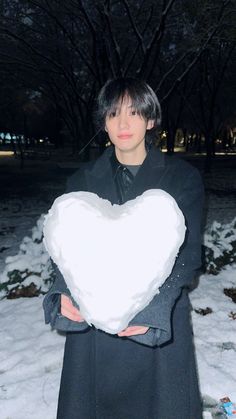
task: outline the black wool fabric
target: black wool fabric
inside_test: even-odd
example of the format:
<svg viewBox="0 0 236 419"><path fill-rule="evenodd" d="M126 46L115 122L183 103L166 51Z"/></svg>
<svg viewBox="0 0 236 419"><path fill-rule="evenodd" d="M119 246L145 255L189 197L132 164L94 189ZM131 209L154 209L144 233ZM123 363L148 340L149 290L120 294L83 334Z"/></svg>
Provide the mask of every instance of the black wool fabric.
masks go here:
<svg viewBox="0 0 236 419"><path fill-rule="evenodd" d="M67 192L78 191L87 191L95 193L102 198L107 199L113 204L119 204L134 199L149 189L161 189L169 193L176 201L184 215L187 227L187 233L185 241L181 248L172 272L148 306L135 316L129 325L141 325L149 327L148 333L123 338L105 333L90 326L85 322L80 323L71 321L60 314L60 294L66 294L74 301L62 275L56 268L56 280L44 300L45 320L55 328L66 332L66 342L59 397L57 419L202 419L202 410L195 359L188 293L197 270L201 264L201 215L203 203L203 190L201 178L197 170L187 163L172 156L168 156L153 147L148 153L136 176L132 179L126 172L119 172L114 164L114 149L110 146L96 162L87 164L74 174L68 181ZM106 264L106 249L104 249L104 258L100 264ZM117 253L117 264L122 262Z"/></svg>

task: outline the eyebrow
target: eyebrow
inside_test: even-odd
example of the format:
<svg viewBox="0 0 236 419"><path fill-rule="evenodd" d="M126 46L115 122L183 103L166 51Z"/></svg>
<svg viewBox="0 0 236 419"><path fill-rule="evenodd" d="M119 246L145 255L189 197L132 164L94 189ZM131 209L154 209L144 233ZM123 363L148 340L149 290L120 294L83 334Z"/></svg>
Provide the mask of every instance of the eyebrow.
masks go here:
<svg viewBox="0 0 236 419"><path fill-rule="evenodd" d="M113 106L108 110L108 112L111 111L119 110L121 107L121 105L119 104L117 104ZM135 106L131 103L127 105L127 108L132 108Z"/></svg>

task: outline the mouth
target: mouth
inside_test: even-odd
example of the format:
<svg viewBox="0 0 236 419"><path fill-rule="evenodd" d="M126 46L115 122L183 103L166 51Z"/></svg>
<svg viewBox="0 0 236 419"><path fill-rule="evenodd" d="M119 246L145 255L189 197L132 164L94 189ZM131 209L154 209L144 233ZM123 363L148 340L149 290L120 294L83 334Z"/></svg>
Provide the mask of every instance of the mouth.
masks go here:
<svg viewBox="0 0 236 419"><path fill-rule="evenodd" d="M122 140L130 139L132 136L132 134L124 133L119 135L118 134L118 138Z"/></svg>

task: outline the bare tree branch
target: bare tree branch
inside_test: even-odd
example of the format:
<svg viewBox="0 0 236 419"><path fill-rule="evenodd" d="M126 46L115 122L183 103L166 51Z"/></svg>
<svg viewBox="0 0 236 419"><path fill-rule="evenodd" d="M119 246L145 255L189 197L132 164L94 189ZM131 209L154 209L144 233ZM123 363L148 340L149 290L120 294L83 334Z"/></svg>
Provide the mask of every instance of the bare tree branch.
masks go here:
<svg viewBox="0 0 236 419"><path fill-rule="evenodd" d="M130 9L129 5L127 0L122 0L126 10L128 16L131 23L131 28L132 26L135 35L136 35L139 45L141 45L141 48L144 55L146 52L146 48L143 39L143 37L139 31L132 15Z"/></svg>

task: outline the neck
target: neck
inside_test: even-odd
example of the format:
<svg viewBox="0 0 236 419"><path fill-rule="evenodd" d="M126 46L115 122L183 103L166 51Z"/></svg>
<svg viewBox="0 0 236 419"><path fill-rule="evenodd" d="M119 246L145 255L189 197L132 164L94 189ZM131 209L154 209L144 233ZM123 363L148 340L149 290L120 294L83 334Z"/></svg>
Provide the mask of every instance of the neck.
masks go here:
<svg viewBox="0 0 236 419"><path fill-rule="evenodd" d="M133 150L129 152L130 151L122 151L115 148L115 151L116 157L119 162L124 165L141 165L145 159L147 154L145 147L141 154L140 151L136 152Z"/></svg>

